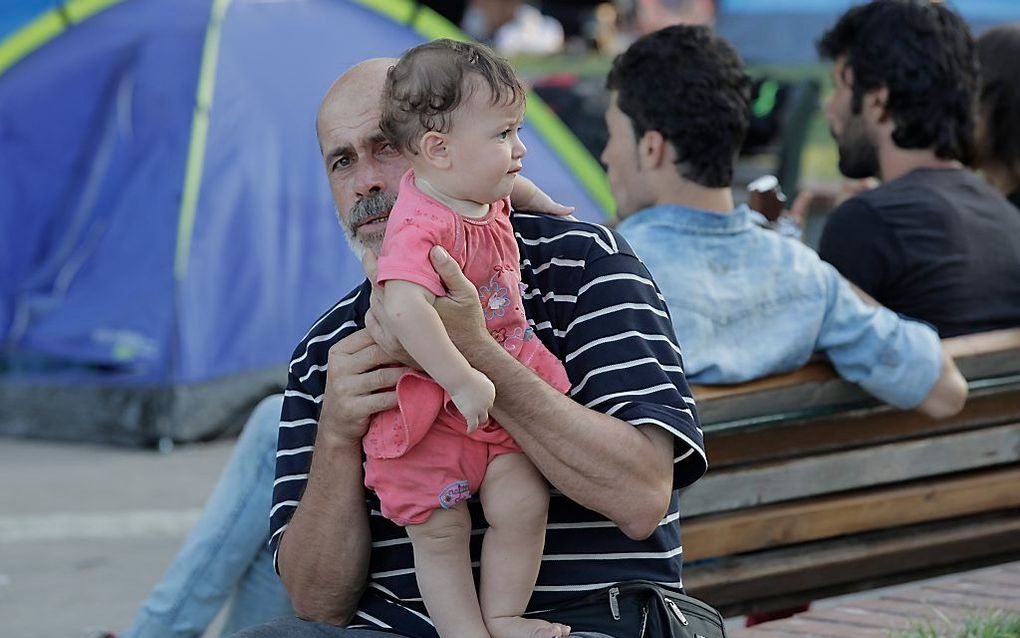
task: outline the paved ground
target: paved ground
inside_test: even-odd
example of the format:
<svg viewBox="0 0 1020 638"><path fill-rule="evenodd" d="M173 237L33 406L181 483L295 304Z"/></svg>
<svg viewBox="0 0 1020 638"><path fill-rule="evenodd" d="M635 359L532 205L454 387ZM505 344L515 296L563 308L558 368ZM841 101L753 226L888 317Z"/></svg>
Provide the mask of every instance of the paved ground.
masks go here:
<svg viewBox="0 0 1020 638"><path fill-rule="evenodd" d="M200 510L232 448L232 441L181 447L168 454L147 451L72 444L27 441L0 437L0 578L0 636L7 638L81 638L98 629L122 631L130 622L138 605L161 575Z"/></svg>
<svg viewBox="0 0 1020 638"><path fill-rule="evenodd" d="M1020 561L959 573L925 581L823 602L812 606L811 610L788 619L779 620L732 632L732 638L767 638L789 636L800 638L889 638L913 630L930 627L942 635L961 635L967 620L987 620L998 614L1013 616L1020 614Z"/></svg>

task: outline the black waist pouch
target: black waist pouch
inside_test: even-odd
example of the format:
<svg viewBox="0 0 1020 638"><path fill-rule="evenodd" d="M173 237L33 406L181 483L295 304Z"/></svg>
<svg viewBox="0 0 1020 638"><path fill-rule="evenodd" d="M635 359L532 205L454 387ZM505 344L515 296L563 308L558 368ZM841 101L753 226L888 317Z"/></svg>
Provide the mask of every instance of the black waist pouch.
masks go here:
<svg viewBox="0 0 1020 638"><path fill-rule="evenodd" d="M627 581L589 594L555 609L525 614L526 617L534 617L569 625L573 632L600 632L616 638L725 638L723 619L714 608L692 597L648 581Z"/></svg>

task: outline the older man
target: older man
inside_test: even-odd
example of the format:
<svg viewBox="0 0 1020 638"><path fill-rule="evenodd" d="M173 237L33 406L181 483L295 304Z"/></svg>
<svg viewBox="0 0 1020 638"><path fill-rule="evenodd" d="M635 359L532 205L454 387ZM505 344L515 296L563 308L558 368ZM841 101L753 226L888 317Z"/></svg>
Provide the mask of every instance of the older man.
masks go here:
<svg viewBox="0 0 1020 638"><path fill-rule="evenodd" d="M491 413L516 440L555 489L550 508L545 555L530 609L545 609L620 580L644 579L681 587L681 553L677 489L696 480L707 469L702 438L665 305L644 267L620 238L601 226L562 218L516 213L512 219L518 238L526 310L538 337L563 361L573 385L568 396L561 395L507 354L484 329L476 292L442 250L434 250L433 262L450 293L436 305L451 338L472 365L492 379L498 394ZM295 351L283 408L271 529L278 569L300 617L255 629L248 635L435 636L417 587L410 543L404 530L379 515L377 499L363 487L361 440L372 414L397 405L393 385L404 370L385 346L390 343L369 307L383 301L367 281L319 319ZM325 166L344 229L357 252L378 248L405 162L379 131L379 96L390 60L370 60L349 70L328 91L316 122ZM478 503L471 502L476 540L485 526Z"/></svg>

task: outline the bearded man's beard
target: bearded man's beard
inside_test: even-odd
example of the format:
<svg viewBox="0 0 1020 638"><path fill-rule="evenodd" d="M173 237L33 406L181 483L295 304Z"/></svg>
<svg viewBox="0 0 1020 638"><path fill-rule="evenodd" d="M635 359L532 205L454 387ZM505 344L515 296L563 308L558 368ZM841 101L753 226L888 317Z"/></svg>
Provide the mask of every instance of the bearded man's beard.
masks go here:
<svg viewBox="0 0 1020 638"><path fill-rule="evenodd" d="M355 230L363 221L388 216L396 200L396 194L381 192L377 192L364 197L351 208L346 223L339 214L337 214L347 242L357 258L361 260L367 250L378 255L383 239L383 232L376 233L366 236L358 237Z"/></svg>
<svg viewBox="0 0 1020 638"><path fill-rule="evenodd" d="M851 116L847 121L842 137L838 139L839 163L839 170L842 175L851 179L861 179L879 176L880 166L877 147L868 137L865 131L863 118L859 116Z"/></svg>

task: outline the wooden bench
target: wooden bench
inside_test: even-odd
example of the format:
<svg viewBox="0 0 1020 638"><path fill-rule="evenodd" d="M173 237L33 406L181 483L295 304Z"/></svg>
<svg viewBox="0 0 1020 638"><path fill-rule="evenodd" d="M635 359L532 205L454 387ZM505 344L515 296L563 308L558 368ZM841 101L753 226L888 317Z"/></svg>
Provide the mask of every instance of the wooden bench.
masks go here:
<svg viewBox="0 0 1020 638"><path fill-rule="evenodd" d="M963 412L941 421L882 405L855 386L839 379L827 364L812 364L797 372L733 387L695 387L710 463L708 474L681 494L686 590L730 615L794 607L817 599L1020 558L1020 328L949 339L943 342L968 381L971 392Z"/></svg>

